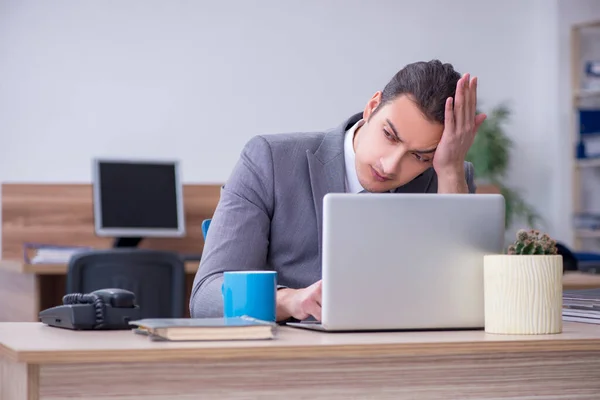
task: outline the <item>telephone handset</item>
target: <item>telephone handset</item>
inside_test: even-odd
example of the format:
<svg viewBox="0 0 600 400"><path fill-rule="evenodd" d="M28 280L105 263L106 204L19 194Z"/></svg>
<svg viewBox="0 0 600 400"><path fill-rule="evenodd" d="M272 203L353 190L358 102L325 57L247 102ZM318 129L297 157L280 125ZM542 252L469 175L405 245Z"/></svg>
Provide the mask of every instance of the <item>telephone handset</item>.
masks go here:
<svg viewBox="0 0 600 400"><path fill-rule="evenodd" d="M140 319L140 308L135 303L135 294L123 289L112 288L97 290L88 294L74 293L63 296L63 305L50 308L40 312L39 317L42 322L50 326L79 330L107 330L130 329L129 321Z"/></svg>

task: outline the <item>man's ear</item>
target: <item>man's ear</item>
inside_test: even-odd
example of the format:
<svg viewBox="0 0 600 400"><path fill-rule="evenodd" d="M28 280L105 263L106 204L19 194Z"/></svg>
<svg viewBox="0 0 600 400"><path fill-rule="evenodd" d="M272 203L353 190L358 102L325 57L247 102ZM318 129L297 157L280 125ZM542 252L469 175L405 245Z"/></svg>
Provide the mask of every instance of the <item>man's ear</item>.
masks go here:
<svg viewBox="0 0 600 400"><path fill-rule="evenodd" d="M363 111L363 120L368 121L375 111L379 106L381 102L381 91L377 91L371 98L367 103L364 110Z"/></svg>

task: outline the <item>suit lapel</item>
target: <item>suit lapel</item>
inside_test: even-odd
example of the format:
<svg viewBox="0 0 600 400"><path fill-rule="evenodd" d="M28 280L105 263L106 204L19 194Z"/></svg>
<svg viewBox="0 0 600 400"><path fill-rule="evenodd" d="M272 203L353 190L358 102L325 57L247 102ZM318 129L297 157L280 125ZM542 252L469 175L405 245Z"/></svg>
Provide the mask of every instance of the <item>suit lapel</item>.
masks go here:
<svg viewBox="0 0 600 400"><path fill-rule="evenodd" d="M337 158L327 163L322 163L314 154L308 153L308 162L311 186L319 233L319 244L321 241L323 202L323 198L328 193L336 193L345 192L345 173L343 153Z"/></svg>
<svg viewBox="0 0 600 400"><path fill-rule="evenodd" d="M345 192L345 172L344 149L344 132L361 118L363 114L356 114L335 129L326 133L322 142L319 147L314 153L307 151L307 155L311 187L316 215L318 232L319 252L321 252L322 246L322 233L323 199L327 193L341 193Z"/></svg>
<svg viewBox="0 0 600 400"><path fill-rule="evenodd" d="M433 168L430 168L424 172L420 175L415 178L411 181L400 187L399 187L392 191L394 193L423 193L429 191L431 186L434 181L435 174Z"/></svg>

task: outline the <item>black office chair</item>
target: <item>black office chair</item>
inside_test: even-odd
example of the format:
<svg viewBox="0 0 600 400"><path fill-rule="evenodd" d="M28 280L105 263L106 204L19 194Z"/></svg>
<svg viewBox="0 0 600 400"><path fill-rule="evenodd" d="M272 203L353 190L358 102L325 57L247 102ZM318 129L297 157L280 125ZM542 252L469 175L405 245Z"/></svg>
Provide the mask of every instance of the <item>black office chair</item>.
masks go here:
<svg viewBox="0 0 600 400"><path fill-rule="evenodd" d="M128 290L134 293L136 297L136 303L140 306L141 318L179 318L184 317L185 309L185 275L184 262L178 254L172 252L131 248L116 248L118 249L88 251L76 254L69 261L66 286L67 293L89 293L99 289L116 288Z"/></svg>

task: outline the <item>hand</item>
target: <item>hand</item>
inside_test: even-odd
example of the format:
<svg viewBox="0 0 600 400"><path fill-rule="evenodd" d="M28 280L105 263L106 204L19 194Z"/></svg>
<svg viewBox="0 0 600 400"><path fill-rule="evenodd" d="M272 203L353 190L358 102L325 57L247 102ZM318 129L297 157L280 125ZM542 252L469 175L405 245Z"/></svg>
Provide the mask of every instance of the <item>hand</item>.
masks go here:
<svg viewBox="0 0 600 400"><path fill-rule="evenodd" d="M277 299L277 320L285 320L291 316L299 320L303 320L311 316L320 321L321 317L322 281L320 280L307 288L299 289L279 289Z"/></svg>
<svg viewBox="0 0 600 400"><path fill-rule="evenodd" d="M455 178L461 177L464 181L464 162L468 151L472 145L478 129L486 118L485 114L476 115L477 97L477 76L471 79L468 73L458 80L454 104L451 96L446 100L445 111L445 127L433 160L433 166L438 176L451 176Z"/></svg>

